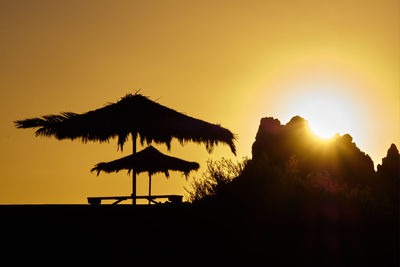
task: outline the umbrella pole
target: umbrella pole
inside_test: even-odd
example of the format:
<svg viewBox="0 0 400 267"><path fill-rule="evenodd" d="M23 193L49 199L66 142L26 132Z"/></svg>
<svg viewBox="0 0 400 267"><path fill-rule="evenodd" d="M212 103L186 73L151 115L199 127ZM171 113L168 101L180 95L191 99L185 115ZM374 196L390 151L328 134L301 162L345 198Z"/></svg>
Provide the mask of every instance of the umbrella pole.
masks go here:
<svg viewBox="0 0 400 267"><path fill-rule="evenodd" d="M136 205L136 171L134 168L132 171L132 205ZM133 150L132 154L136 154L136 138L137 134L136 133L132 133Z"/></svg>
<svg viewBox="0 0 400 267"><path fill-rule="evenodd" d="M151 201L150 197L151 195L151 174L149 174L149 195L148 204L151 205Z"/></svg>

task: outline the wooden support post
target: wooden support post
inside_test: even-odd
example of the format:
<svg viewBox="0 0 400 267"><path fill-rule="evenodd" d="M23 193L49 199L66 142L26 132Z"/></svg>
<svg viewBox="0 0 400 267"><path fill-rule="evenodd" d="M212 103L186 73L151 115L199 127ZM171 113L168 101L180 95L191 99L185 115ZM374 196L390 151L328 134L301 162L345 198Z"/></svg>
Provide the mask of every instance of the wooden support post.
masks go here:
<svg viewBox="0 0 400 267"><path fill-rule="evenodd" d="M132 205L136 205L136 170L133 169L132 172ZM132 137L133 149L132 154L135 154L136 152L136 139L137 135L136 133L132 133Z"/></svg>
<svg viewBox="0 0 400 267"><path fill-rule="evenodd" d="M151 174L149 174L149 195L148 204L151 205L151 197L150 199L151 195Z"/></svg>

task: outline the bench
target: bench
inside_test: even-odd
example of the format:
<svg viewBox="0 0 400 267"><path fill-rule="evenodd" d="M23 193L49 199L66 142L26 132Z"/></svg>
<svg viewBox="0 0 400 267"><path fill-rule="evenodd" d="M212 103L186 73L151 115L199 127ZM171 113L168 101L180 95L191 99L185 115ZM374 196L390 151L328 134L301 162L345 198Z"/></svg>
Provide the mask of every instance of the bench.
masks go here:
<svg viewBox="0 0 400 267"><path fill-rule="evenodd" d="M123 196L103 197L88 197L88 203L92 205L100 205L102 200L117 200L111 204L116 205L122 201L130 199L146 199L154 203L158 204L161 202L157 202L153 199L165 198L173 204L177 204L182 203L183 196L181 195L153 195L149 196L135 196L137 197L129 196Z"/></svg>

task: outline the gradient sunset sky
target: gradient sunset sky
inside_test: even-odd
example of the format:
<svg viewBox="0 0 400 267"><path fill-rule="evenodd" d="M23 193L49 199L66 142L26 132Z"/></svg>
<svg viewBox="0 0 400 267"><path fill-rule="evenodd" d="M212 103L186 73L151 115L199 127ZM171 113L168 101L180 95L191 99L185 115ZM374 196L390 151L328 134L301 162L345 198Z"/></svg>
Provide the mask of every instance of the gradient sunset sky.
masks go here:
<svg viewBox="0 0 400 267"><path fill-rule="evenodd" d="M127 143L123 153L117 150L117 140L105 144L91 143L83 144L78 141L59 141L54 138L36 138L33 130L18 130L12 121L65 111L81 113L101 107L141 88L141 93L162 104L191 116L213 123L219 123L238 135L238 156L234 158L228 146L218 145L212 154L208 154L204 146L189 143L183 147L174 141L170 152L163 145L155 146L164 153L191 161L198 161L203 168L193 176L200 177L208 158L218 159L224 156L238 160L245 156L251 156L251 149L261 117L273 116L285 124L293 115L301 115L317 128L335 126L340 134L349 133L359 148L370 155L375 165L380 163L391 143L400 144L400 2L396 0L354 1L139 1L13 1L1 0L0 5L0 88L2 95L0 99L0 204L47 203L86 203L86 196L131 195L131 178L124 172L97 176L88 172L97 162L114 160L131 153L131 142ZM183 194L190 181L177 173L173 173L167 181L163 175L156 175L153 179L152 193L157 194ZM138 195L147 194L148 175L142 173L138 178Z"/></svg>

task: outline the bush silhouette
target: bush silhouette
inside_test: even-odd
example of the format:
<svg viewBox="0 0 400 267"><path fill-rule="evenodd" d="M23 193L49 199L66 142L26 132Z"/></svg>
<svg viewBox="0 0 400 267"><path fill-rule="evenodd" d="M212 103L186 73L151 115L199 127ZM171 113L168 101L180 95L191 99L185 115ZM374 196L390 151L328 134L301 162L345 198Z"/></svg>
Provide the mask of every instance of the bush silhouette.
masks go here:
<svg viewBox="0 0 400 267"><path fill-rule="evenodd" d="M232 182L233 179L241 175L246 165L248 160L247 158L243 158L242 161L235 162L229 159L222 158L222 159L218 161L214 161L210 159L207 162L207 170L203 174L201 179L194 178L191 183L191 188L186 188L186 190L189 195L188 199L192 202L197 202L216 195L228 184Z"/></svg>

